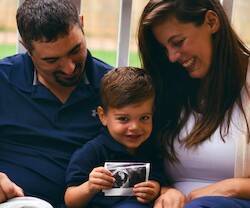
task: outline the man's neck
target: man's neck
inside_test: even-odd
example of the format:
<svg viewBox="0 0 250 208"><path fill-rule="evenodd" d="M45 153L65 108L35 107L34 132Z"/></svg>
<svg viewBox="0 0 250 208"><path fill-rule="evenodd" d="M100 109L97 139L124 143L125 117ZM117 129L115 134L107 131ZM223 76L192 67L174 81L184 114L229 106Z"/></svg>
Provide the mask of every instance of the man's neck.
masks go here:
<svg viewBox="0 0 250 208"><path fill-rule="evenodd" d="M59 84L55 83L48 82L46 81L38 74L37 77L38 81L48 88L62 103L65 103L68 99L73 91L76 87L77 86L69 87L64 87Z"/></svg>

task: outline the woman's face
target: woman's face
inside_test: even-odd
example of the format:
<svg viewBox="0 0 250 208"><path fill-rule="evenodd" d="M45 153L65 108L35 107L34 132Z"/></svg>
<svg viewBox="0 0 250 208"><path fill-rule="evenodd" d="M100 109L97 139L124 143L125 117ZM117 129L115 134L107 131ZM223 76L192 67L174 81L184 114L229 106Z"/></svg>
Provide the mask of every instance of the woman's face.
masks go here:
<svg viewBox="0 0 250 208"><path fill-rule="evenodd" d="M153 30L154 35L157 40L166 50L166 54L170 62L177 62L182 65L185 70L189 73L190 77L199 79L204 78L207 74L209 70L211 64L212 54L212 34L218 30L218 18L216 14L212 11L208 11L206 15L203 25L197 26L192 23L182 23L178 21L175 17L171 17L162 23L154 27Z"/></svg>

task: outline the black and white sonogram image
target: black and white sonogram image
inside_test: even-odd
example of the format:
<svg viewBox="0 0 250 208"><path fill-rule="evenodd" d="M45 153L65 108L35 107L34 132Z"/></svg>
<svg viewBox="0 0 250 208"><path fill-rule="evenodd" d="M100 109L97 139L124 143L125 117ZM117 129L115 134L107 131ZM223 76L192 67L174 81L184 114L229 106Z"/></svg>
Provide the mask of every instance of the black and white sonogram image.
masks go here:
<svg viewBox="0 0 250 208"><path fill-rule="evenodd" d="M109 163L105 163L105 168L107 168L112 174L115 179L114 185L113 185L112 189L106 190L104 190L105 195L112 196L130 196L134 193L132 193L132 189L135 184L143 182L148 180L149 170L150 164L148 163L131 163L107 162Z"/></svg>

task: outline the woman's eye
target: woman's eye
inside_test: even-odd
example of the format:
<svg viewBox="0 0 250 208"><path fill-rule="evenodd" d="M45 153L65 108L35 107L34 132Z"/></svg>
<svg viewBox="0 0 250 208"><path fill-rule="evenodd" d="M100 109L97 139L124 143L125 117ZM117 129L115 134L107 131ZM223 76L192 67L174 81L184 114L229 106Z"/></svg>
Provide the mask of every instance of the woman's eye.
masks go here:
<svg viewBox="0 0 250 208"><path fill-rule="evenodd" d="M181 39L177 41L175 41L173 42L173 46L179 48L182 46L185 39Z"/></svg>

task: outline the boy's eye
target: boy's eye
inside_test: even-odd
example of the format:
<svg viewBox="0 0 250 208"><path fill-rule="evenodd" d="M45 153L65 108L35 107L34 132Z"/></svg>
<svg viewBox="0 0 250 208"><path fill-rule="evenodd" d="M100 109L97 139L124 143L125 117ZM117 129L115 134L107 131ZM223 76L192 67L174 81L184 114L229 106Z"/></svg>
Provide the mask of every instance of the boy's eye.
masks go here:
<svg viewBox="0 0 250 208"><path fill-rule="evenodd" d="M125 117L121 116L123 117L117 117L117 121L118 120L122 122L126 122L129 121L129 118L124 116Z"/></svg>
<svg viewBox="0 0 250 208"><path fill-rule="evenodd" d="M151 116L145 115L147 116L142 116L140 120L145 121L149 120L150 118L151 120Z"/></svg>

